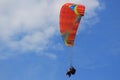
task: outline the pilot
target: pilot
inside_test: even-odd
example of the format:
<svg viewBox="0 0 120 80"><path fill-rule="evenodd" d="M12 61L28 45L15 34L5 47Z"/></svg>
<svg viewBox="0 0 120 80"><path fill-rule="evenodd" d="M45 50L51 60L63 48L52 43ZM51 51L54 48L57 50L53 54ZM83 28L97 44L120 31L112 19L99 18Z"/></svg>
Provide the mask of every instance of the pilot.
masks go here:
<svg viewBox="0 0 120 80"><path fill-rule="evenodd" d="M74 67L70 67L66 74L66 75L70 77L70 76L75 74L76 70Z"/></svg>

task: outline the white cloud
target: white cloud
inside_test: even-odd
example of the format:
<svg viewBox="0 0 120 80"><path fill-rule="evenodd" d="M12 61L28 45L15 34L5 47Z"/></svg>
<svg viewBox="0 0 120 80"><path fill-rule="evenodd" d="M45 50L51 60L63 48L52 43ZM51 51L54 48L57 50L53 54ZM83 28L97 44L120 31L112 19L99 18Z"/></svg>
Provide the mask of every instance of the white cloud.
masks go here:
<svg viewBox="0 0 120 80"><path fill-rule="evenodd" d="M63 45L60 43L59 43L55 45L54 44L53 49L58 50L64 50Z"/></svg>
<svg viewBox="0 0 120 80"><path fill-rule="evenodd" d="M52 59L56 59L58 57L54 54L50 53L45 53L47 54L43 54Z"/></svg>
<svg viewBox="0 0 120 80"><path fill-rule="evenodd" d="M59 21L59 11L62 5L63 4L69 1L67 0L60 1L56 0L52 1L52 2L48 0L0 0L0 50L1 48L0 53L1 57L2 55L6 56L12 54L10 53L18 54L14 52L24 53L30 51L43 51L47 46L50 41L50 37L51 38L57 33L58 35ZM89 22L90 21L89 19L95 18L95 17L97 14L96 10L101 8L101 3L97 0L72 0L73 2L78 3L84 4L86 7L86 11L83 23L84 23L83 25ZM48 55L51 56L53 56L53 54Z"/></svg>

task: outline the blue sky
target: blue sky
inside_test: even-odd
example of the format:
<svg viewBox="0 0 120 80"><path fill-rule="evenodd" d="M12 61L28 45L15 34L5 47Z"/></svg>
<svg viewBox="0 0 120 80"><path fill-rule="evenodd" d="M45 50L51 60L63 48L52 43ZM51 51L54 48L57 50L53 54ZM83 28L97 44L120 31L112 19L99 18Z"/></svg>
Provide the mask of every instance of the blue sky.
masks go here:
<svg viewBox="0 0 120 80"><path fill-rule="evenodd" d="M111 0L107 1L103 0L71 0L72 2L77 3L83 4L86 6L86 10L85 15L82 19L76 37L74 46L71 48L65 46L60 35L59 28L59 13L60 7L69 0L59 1L54 1L50 2L49 0L0 0L0 80L120 80L120 35L120 18L119 13L120 15L119 5L120 1L118 0L113 1ZM75 75L70 78L70 79L66 77L65 73L69 67L71 60L71 54L72 56L72 63L74 67L75 67L77 71Z"/></svg>

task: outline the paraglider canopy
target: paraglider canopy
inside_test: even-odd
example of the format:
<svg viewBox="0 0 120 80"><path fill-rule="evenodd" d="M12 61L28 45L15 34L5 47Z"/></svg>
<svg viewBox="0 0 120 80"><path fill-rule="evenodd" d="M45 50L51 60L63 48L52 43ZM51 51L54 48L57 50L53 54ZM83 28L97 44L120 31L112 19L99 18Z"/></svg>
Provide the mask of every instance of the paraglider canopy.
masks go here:
<svg viewBox="0 0 120 80"><path fill-rule="evenodd" d="M80 23L81 17L84 16L85 6L83 5L71 3L67 3L63 5L60 11L60 23L59 21L60 25L60 31L64 42L66 46L70 46L70 47L74 45L74 41L78 27Z"/></svg>

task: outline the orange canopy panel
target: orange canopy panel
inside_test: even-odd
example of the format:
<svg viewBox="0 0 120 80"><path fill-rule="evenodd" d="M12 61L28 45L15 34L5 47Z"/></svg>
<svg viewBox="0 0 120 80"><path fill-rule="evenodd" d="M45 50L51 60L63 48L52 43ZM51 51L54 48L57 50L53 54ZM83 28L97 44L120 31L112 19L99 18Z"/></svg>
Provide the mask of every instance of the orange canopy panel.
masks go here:
<svg viewBox="0 0 120 80"><path fill-rule="evenodd" d="M85 7L86 6L77 4L71 3L67 3L63 5L60 11L60 31L63 38L64 42L66 46L73 46L74 45L74 41L78 27L80 23L81 17L84 16Z"/></svg>

